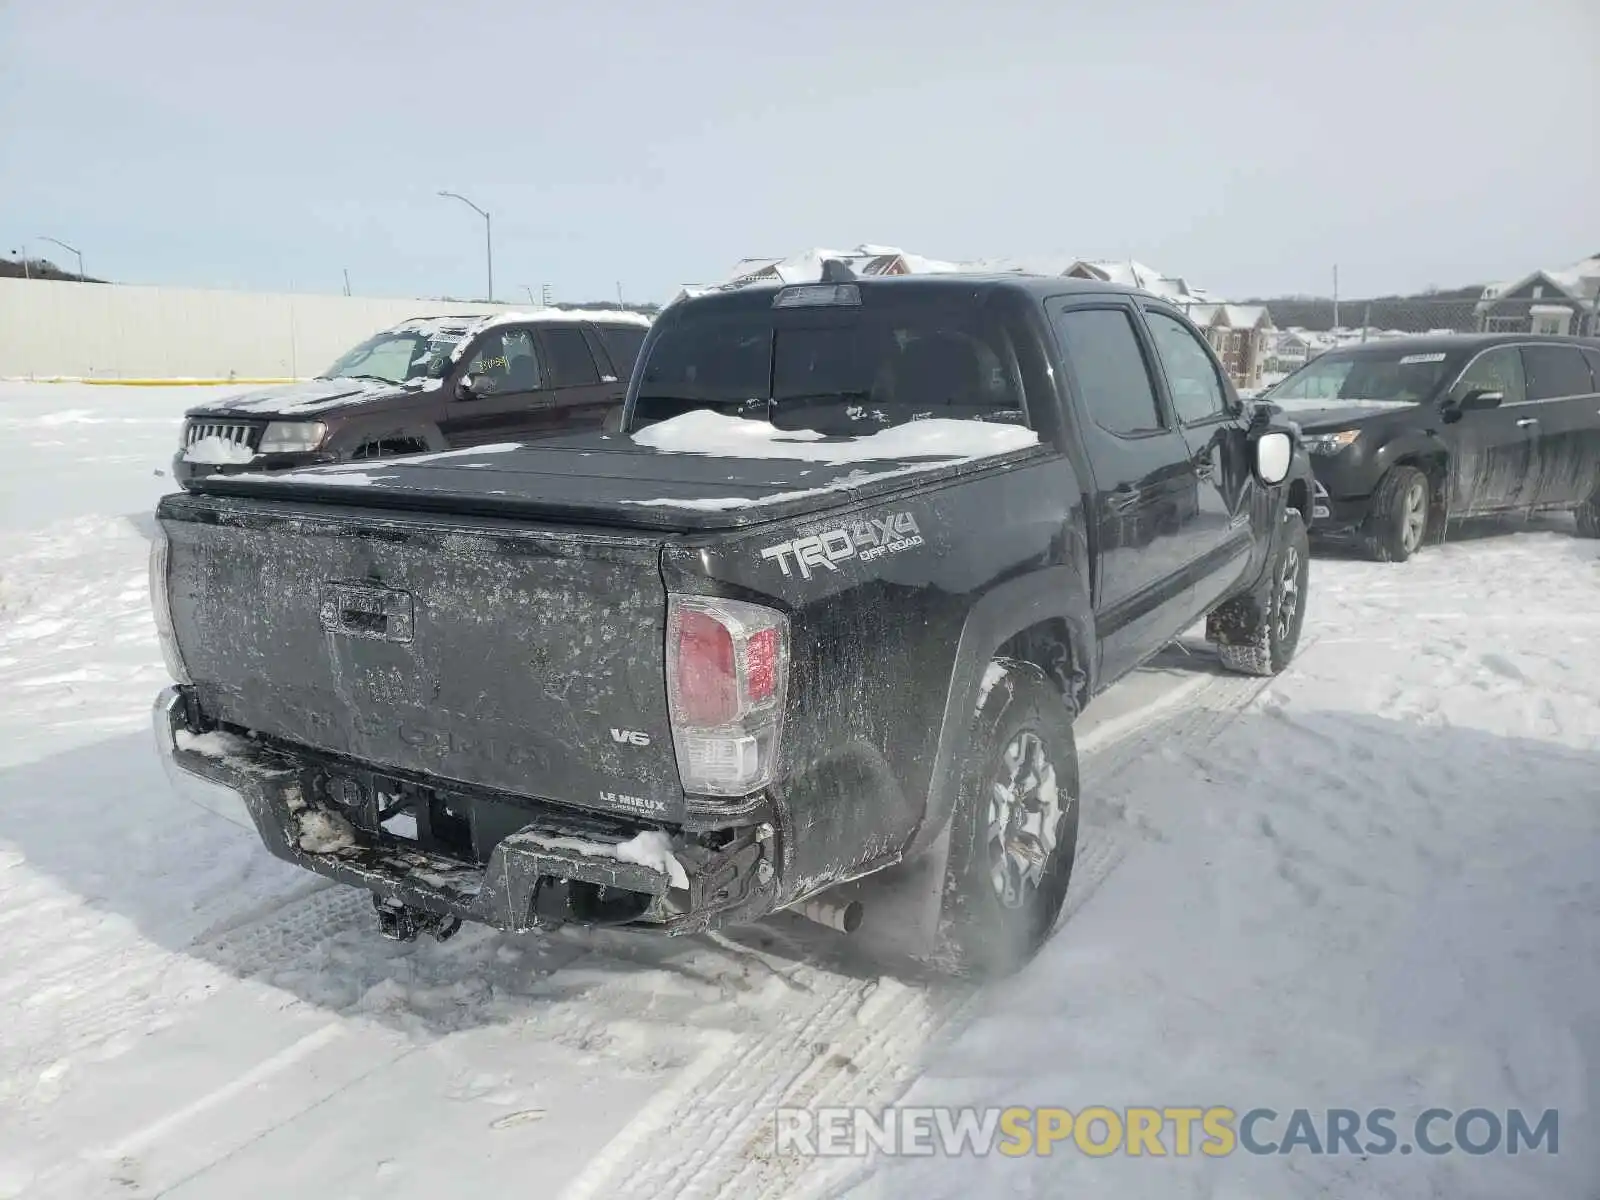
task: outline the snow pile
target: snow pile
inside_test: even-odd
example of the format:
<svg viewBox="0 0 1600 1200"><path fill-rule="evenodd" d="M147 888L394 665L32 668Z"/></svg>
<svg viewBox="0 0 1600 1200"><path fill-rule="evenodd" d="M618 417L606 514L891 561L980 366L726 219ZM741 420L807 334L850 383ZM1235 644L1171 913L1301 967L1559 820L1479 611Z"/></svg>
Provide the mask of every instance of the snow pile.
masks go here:
<svg viewBox="0 0 1600 1200"><path fill-rule="evenodd" d="M602 843L574 837L533 834L526 835L533 843L547 849L575 852L586 857L602 857L644 866L667 875L673 887L683 889L688 887L687 874L672 852L670 837L663 831L651 830L642 832L627 841L616 843Z"/></svg>
<svg viewBox="0 0 1600 1200"><path fill-rule="evenodd" d="M650 426L631 434L636 444L667 452L754 459L777 459L841 463L917 458L967 460L1010 452L1038 444L1038 433L1023 426L941 418L910 422L863 437L825 440L822 435L810 430L780 430L768 422L724 415L707 410L695 410Z"/></svg>
<svg viewBox="0 0 1600 1200"><path fill-rule="evenodd" d="M298 814L298 844L300 849L308 853L325 854L355 847L356 841L354 829L346 819L338 814L321 810L306 809Z"/></svg>
<svg viewBox="0 0 1600 1200"><path fill-rule="evenodd" d="M254 461L257 456L249 447L233 440L213 435L198 439L185 448L184 457L187 462L208 465L243 465Z"/></svg>
<svg viewBox="0 0 1600 1200"><path fill-rule="evenodd" d="M247 738L222 730L198 734L179 728L175 733L175 744L179 750L195 753L208 758L223 760L244 757L252 751L253 745Z"/></svg>

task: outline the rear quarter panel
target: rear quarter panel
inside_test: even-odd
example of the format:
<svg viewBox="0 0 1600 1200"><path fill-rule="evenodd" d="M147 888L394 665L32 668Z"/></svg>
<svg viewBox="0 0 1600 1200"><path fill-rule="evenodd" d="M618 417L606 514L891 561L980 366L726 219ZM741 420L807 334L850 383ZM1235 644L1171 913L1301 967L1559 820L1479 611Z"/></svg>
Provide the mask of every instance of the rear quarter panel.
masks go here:
<svg viewBox="0 0 1600 1200"><path fill-rule="evenodd" d="M1065 459L1042 449L1038 458L805 519L670 544L663 557L664 577L668 592L721 594L771 605L790 615L793 659L778 799L787 897L802 895L903 850L928 813L931 779L964 626L980 599L1009 582L1070 562L1087 578L1082 539L1068 532L1082 527L1077 483ZM816 537L840 555L827 567L801 566L795 542Z"/></svg>

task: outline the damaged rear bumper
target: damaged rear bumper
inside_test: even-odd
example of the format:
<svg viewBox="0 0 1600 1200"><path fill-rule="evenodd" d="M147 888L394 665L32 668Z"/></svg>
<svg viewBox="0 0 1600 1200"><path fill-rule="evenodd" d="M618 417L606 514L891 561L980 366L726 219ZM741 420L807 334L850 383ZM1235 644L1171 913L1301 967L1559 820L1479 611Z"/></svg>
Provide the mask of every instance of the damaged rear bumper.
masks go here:
<svg viewBox="0 0 1600 1200"><path fill-rule="evenodd" d="M635 927L682 934L751 920L773 909L777 894L775 831L769 822L723 832L710 840L545 805L512 811L517 826L495 840L482 862L437 852L360 816L360 810L330 798L342 779L323 759L229 733L192 734L188 700L182 688L170 687L158 695L152 716L158 754L176 791L190 802L257 832L271 854L331 879L370 891L380 902L515 932L567 924ZM670 859L638 850L671 848ZM495 815L502 822L510 805L500 804Z"/></svg>

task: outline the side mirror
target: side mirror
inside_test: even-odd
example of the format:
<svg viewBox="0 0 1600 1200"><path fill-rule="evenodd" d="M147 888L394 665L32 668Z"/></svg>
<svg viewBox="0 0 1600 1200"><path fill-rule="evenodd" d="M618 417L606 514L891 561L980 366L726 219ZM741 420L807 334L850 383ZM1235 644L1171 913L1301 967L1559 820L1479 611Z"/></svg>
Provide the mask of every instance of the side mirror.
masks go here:
<svg viewBox="0 0 1600 1200"><path fill-rule="evenodd" d="M1499 407L1505 398L1502 390L1474 389L1458 398L1448 396L1441 406L1441 416L1446 423L1454 423L1460 421L1465 413L1471 411L1485 411Z"/></svg>
<svg viewBox="0 0 1600 1200"><path fill-rule="evenodd" d="M471 375L466 375L459 379L455 387L455 399L460 400L470 400L478 398L480 394L477 390L477 379Z"/></svg>
<svg viewBox="0 0 1600 1200"><path fill-rule="evenodd" d="M1259 428L1269 425L1275 417L1281 416L1284 411L1280 405L1260 398L1256 398L1248 402L1249 424L1252 428Z"/></svg>
<svg viewBox="0 0 1600 1200"><path fill-rule="evenodd" d="M1260 482L1268 486L1276 486L1284 482L1289 473L1293 458L1293 442L1289 433L1278 430L1272 430L1262 433L1253 440L1253 461L1255 473Z"/></svg>

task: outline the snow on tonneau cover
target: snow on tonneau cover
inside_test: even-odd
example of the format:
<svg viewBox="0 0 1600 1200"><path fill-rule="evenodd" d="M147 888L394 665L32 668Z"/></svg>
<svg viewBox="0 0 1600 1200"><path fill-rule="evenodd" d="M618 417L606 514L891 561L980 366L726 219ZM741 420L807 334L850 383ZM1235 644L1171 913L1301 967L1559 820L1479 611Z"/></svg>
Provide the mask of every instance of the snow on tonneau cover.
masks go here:
<svg viewBox="0 0 1600 1200"><path fill-rule="evenodd" d="M203 710L221 722L373 765L659 821L682 819L683 804L666 714L664 651L666 600L659 559L667 536L805 514L904 486L913 475L959 472L975 460L1036 448L1036 434L1018 426L937 419L843 441L706 412L692 412L627 436L595 434L525 445L495 446L284 474L223 477L163 501L158 515L169 542L173 630Z"/></svg>

